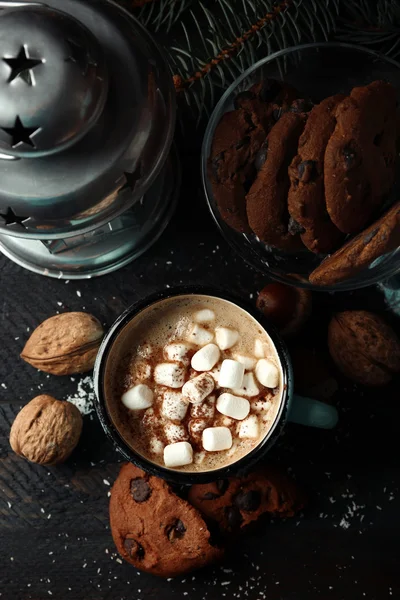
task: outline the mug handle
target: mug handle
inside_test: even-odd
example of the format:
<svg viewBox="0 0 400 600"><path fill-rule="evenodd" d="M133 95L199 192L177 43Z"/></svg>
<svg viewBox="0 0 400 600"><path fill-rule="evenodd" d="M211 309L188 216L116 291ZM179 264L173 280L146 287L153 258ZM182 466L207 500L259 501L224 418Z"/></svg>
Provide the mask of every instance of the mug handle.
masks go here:
<svg viewBox="0 0 400 600"><path fill-rule="evenodd" d="M309 426L325 429L331 429L335 427L338 421L338 413L335 407L313 399L294 395L292 401L288 416L288 421L299 424Z"/></svg>

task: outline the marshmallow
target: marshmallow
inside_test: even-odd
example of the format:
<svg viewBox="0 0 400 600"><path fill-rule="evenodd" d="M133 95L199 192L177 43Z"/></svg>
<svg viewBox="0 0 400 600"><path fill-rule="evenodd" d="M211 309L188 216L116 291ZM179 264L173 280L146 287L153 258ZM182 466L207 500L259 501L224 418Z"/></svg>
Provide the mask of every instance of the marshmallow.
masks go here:
<svg viewBox="0 0 400 600"><path fill-rule="evenodd" d="M220 372L220 367L218 366L216 367L210 371L209 372L209 373L213 378L215 382L215 386L219 388L218 384Z"/></svg>
<svg viewBox="0 0 400 600"><path fill-rule="evenodd" d="M133 387L123 394L121 398L122 402L128 409L133 410L140 410L148 408L153 405L153 399L154 395L152 390L148 386L144 384L138 384Z"/></svg>
<svg viewBox="0 0 400 600"><path fill-rule="evenodd" d="M203 463L206 456L206 453L203 451L199 452L196 452L194 456L194 463L197 464L201 464Z"/></svg>
<svg viewBox="0 0 400 600"><path fill-rule="evenodd" d="M151 440L149 444L150 452L157 455L162 454L164 449L164 444L159 439L155 438Z"/></svg>
<svg viewBox="0 0 400 600"><path fill-rule="evenodd" d="M154 410L153 408L148 408L144 413L141 419L141 423L144 428L148 430L149 430L153 429L156 423L156 419L155 415Z"/></svg>
<svg viewBox="0 0 400 600"><path fill-rule="evenodd" d="M134 367L134 379L140 381L144 381L150 379L152 370L151 365L147 362L143 360L136 362L135 366Z"/></svg>
<svg viewBox="0 0 400 600"><path fill-rule="evenodd" d="M235 354L234 353L233 358L239 362L242 363L246 371L254 369L255 366L257 361L255 358L248 356L239 354Z"/></svg>
<svg viewBox="0 0 400 600"><path fill-rule="evenodd" d="M256 415L250 415L244 420L240 424L238 434L240 438L245 438L256 439L259 437L260 433L259 423L258 419Z"/></svg>
<svg viewBox="0 0 400 600"><path fill-rule="evenodd" d="M164 392L163 397L161 408L161 412L162 416L173 421L182 421L186 414L188 408L188 404L183 398L181 393L176 391L170 391L168 390Z"/></svg>
<svg viewBox="0 0 400 600"><path fill-rule="evenodd" d="M162 363L157 365L154 369L154 379L157 384L162 385L173 388L180 388L184 384L185 378L185 368L175 363Z"/></svg>
<svg viewBox="0 0 400 600"><path fill-rule="evenodd" d="M246 373L243 379L242 388L233 390L237 396L241 396L254 397L258 395L260 391L258 387L255 379L253 373Z"/></svg>
<svg viewBox="0 0 400 600"><path fill-rule="evenodd" d="M215 314L212 310L208 309L202 309L195 314L194 319L197 323L203 323L213 321L215 318Z"/></svg>
<svg viewBox="0 0 400 600"><path fill-rule="evenodd" d="M217 344L221 350L225 350L230 348L236 344L239 338L239 332L235 330L229 328L223 327L217 327L215 330L215 336Z"/></svg>
<svg viewBox="0 0 400 600"><path fill-rule="evenodd" d="M203 346L210 343L213 339L214 336L213 333L204 328L199 326L200 325L195 324L190 331L187 338L188 341L195 344L199 346Z"/></svg>
<svg viewBox="0 0 400 600"><path fill-rule="evenodd" d="M220 387L235 389L241 388L242 386L244 375L244 368L243 364L233 360L229 359L225 359L222 363L221 367L220 372L218 383Z"/></svg>
<svg viewBox="0 0 400 600"><path fill-rule="evenodd" d="M137 354L142 358L148 358L152 355L153 351L153 350L152 346L148 343L144 343L144 344L139 345L137 349Z"/></svg>
<svg viewBox="0 0 400 600"><path fill-rule="evenodd" d="M185 399L190 402L195 404L200 403L214 390L214 381L212 377L207 373L203 373L187 381L184 385L182 389L182 394Z"/></svg>
<svg viewBox="0 0 400 600"><path fill-rule="evenodd" d="M229 449L232 445L232 437L230 429L226 427L211 427L204 430L202 436L202 440L203 448L209 452L220 451Z"/></svg>
<svg viewBox="0 0 400 600"><path fill-rule="evenodd" d="M254 346L254 355L258 358L264 358L265 356L265 349L266 351L265 345L261 340L257 338L255 341Z"/></svg>
<svg viewBox="0 0 400 600"><path fill-rule="evenodd" d="M213 419L215 412L215 396L210 396L202 402L197 404L191 404L190 411L190 416L193 418L200 418Z"/></svg>
<svg viewBox="0 0 400 600"><path fill-rule="evenodd" d="M164 357L169 361L173 361L180 362L187 366L190 364L190 359L189 354L191 347L187 344L180 342L176 342L168 344L164 347Z"/></svg>
<svg viewBox="0 0 400 600"><path fill-rule="evenodd" d="M167 445L164 449L164 462L165 466L172 468L187 465L193 463L193 450L191 445L187 442L180 442Z"/></svg>
<svg viewBox="0 0 400 600"><path fill-rule="evenodd" d="M229 417L225 416L224 416L220 419L218 419L218 422L214 422L214 426L222 426L230 428L235 426L237 423L237 421Z"/></svg>
<svg viewBox="0 0 400 600"><path fill-rule="evenodd" d="M233 418L237 420L241 420L245 419L248 415L250 411L250 404L247 399L236 396L229 393L223 393L218 397L216 407L219 412L229 417Z"/></svg>
<svg viewBox="0 0 400 600"><path fill-rule="evenodd" d="M209 371L215 366L218 361L220 357L220 351L217 345L213 344L207 344L193 355L191 362L191 367L197 371Z"/></svg>
<svg viewBox="0 0 400 600"><path fill-rule="evenodd" d="M267 359L260 359L257 363L255 371L257 379L264 386L270 388L276 388L279 384L279 371L277 367L272 362Z"/></svg>
<svg viewBox="0 0 400 600"><path fill-rule="evenodd" d="M169 443L174 443L182 441L188 441L188 435L186 429L183 425L170 422L164 425L164 432L167 439Z"/></svg>
<svg viewBox="0 0 400 600"><path fill-rule="evenodd" d="M202 432L207 428L208 424L207 420L205 419L197 418L199 419L190 419L188 423L188 428L190 436L196 441L200 441L202 436Z"/></svg>
<svg viewBox="0 0 400 600"><path fill-rule="evenodd" d="M253 402L252 403L252 407L255 412L260 413L267 413L270 409L272 405L272 401L263 399L259 399Z"/></svg>

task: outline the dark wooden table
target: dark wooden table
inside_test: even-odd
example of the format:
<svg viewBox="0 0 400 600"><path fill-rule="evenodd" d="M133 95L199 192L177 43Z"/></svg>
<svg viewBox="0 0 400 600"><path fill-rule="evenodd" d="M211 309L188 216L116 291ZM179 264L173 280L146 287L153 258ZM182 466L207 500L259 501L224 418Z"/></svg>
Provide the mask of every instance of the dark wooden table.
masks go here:
<svg viewBox="0 0 400 600"><path fill-rule="evenodd" d="M271 459L290 471L309 490L310 504L305 513L286 521L265 522L232 549L224 564L180 579L165 581L140 573L117 557L110 533L108 519L108 494L119 469L120 457L107 441L94 413L84 416L84 431L78 447L66 465L50 468L33 465L13 454L8 443L10 425L21 407L37 394L50 393L61 400L76 393L80 378L59 378L40 373L19 359L19 353L32 328L58 311L87 310L109 325L132 301L165 286L186 282L217 284L253 301L266 280L234 256L219 234L207 212L195 179L198 157L186 157L190 166L182 190L179 209L164 235L142 258L120 271L99 279L79 282L52 280L32 274L0 257L0 273L0 598L6 600L48 599L105 600L136 599L213 600L221 597L248 600L377 599L400 598L399 428L400 412L399 381L383 390L366 391L344 382L334 400L340 411L340 426L331 433L291 425L271 454ZM317 295L316 310L322 315L318 329L323 345L329 311L340 306L366 307L382 301L373 290L364 292L337 296Z"/></svg>

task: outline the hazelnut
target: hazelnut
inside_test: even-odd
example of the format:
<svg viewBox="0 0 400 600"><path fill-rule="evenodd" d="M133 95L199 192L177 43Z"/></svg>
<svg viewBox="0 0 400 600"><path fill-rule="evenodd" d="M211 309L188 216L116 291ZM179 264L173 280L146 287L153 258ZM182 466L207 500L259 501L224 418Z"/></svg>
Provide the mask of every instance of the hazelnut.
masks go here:
<svg viewBox="0 0 400 600"><path fill-rule="evenodd" d="M64 462L76 447L82 430L82 418L78 409L71 403L64 401L59 401L48 395L40 395L31 400L18 414L11 428L10 437L10 444L15 453L35 463L53 465Z"/></svg>
<svg viewBox="0 0 400 600"><path fill-rule="evenodd" d="M330 322L328 332L328 347L333 360L342 373L354 381L366 385L374 386L385 385L392 380L394 374L400 372L400 341L393 330L386 323L382 318L375 314L365 311L345 311L335 315Z"/></svg>
<svg viewBox="0 0 400 600"><path fill-rule="evenodd" d="M46 320L33 331L21 354L21 358L33 366L47 373L58 375L67 375L86 372L93 368L98 351L104 332L101 323L90 314L82 312L66 312L52 317Z"/></svg>
<svg viewBox="0 0 400 600"><path fill-rule="evenodd" d="M302 327L308 319L311 314L312 308L312 295L309 290L298 288L275 282L269 284L262 289L258 296L256 304L258 309L272 322L283 336L290 336L296 334Z"/></svg>

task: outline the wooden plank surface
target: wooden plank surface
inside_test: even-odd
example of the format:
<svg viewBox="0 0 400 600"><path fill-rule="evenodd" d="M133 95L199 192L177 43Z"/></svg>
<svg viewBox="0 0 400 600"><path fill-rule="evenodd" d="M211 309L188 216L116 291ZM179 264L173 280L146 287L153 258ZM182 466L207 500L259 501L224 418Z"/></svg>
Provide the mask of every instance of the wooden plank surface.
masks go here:
<svg viewBox="0 0 400 600"><path fill-rule="evenodd" d="M163 581L140 573L120 560L114 549L108 522L108 491L118 472L120 457L106 440L94 413L84 416L84 430L79 446L65 466L46 468L30 464L12 453L8 441L10 425L21 406L40 393L49 393L60 399L76 394L79 378L56 378L36 371L17 357L31 330L56 311L88 310L108 325L133 301L161 287L185 282L216 284L229 289L252 301L266 279L241 262L221 239L200 198L193 202L193 180L190 176L182 191L179 212L160 241L143 257L121 271L96 280L66 283L34 275L0 257L0 598L7 600L43 600L47 598L86 600L153 599L195 600L225 598L249 600L377 599L400 598L398 541L400 537L399 484L399 381L384 390L364 391L344 382L336 399L342 420L336 432L323 432L290 425L269 458L287 468L308 489L311 501L305 513L291 520L266 522L232 548L224 564L174 581ZM371 291L335 296L318 294L317 303L322 315L318 330L323 340L329 312L338 307L382 307L380 295Z"/></svg>

